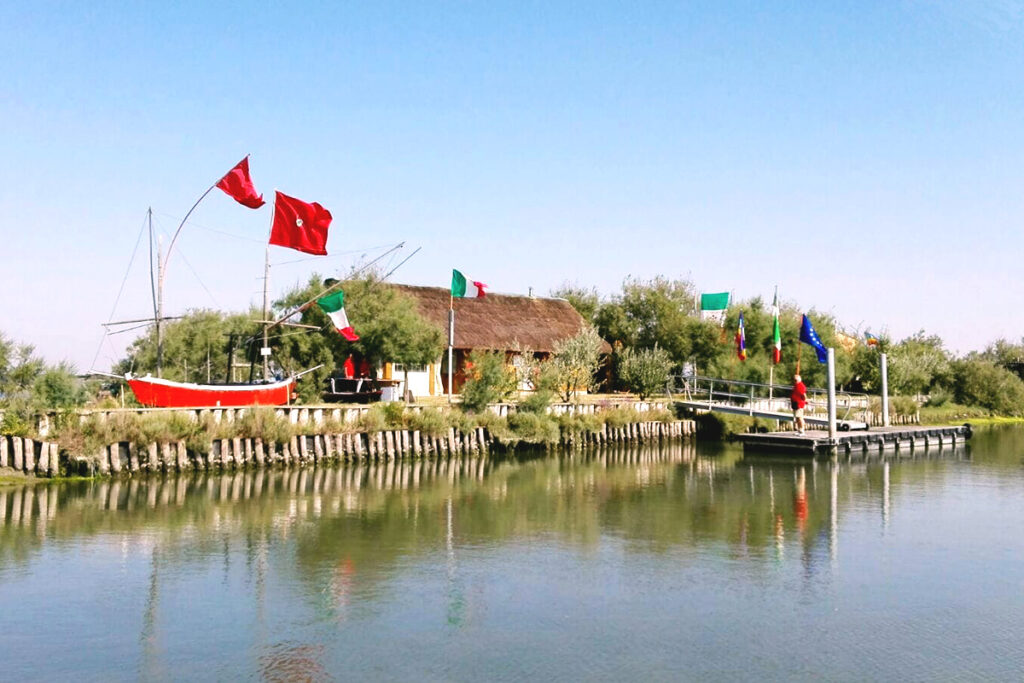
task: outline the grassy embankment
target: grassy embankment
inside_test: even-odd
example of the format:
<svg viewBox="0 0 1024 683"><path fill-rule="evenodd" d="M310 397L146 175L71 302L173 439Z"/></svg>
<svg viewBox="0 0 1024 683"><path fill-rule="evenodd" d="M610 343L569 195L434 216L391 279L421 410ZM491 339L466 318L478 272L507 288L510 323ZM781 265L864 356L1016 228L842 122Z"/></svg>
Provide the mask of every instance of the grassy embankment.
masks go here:
<svg viewBox="0 0 1024 683"><path fill-rule="evenodd" d="M76 415L60 421L53 435L63 452L87 459L110 443L127 441L143 446L156 442L185 441L189 450L206 451L214 439L259 438L266 442L286 443L292 436L312 434L371 433L387 430L416 430L432 436L442 436L451 428L464 432L483 426L500 443L509 448L521 445L553 445L573 435L600 432L604 426L617 427L636 422L675 421L675 415L663 407L640 413L632 408L614 408L596 414L555 416L544 413L516 412L506 418L490 413L468 414L461 411L429 408L414 412L405 410L402 403L374 404L357 422L342 422L327 418L321 423L292 424L269 408L250 410L237 420L216 422L210 415L195 419L183 413L115 414L103 419L93 415L81 422Z"/></svg>

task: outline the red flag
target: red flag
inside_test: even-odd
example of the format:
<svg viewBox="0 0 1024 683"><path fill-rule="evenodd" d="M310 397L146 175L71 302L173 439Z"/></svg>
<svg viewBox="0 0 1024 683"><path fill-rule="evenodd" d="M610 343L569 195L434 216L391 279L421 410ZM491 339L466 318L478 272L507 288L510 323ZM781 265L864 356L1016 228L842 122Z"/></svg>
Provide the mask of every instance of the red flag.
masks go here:
<svg viewBox="0 0 1024 683"><path fill-rule="evenodd" d="M247 155L219 181L216 186L244 206L254 209L260 208L265 202L261 194L257 193L250 176Z"/></svg>
<svg viewBox="0 0 1024 683"><path fill-rule="evenodd" d="M332 216L330 212L318 203L307 203L288 196L276 191L273 225L271 231L270 244L289 248L315 255L327 255L325 247Z"/></svg>

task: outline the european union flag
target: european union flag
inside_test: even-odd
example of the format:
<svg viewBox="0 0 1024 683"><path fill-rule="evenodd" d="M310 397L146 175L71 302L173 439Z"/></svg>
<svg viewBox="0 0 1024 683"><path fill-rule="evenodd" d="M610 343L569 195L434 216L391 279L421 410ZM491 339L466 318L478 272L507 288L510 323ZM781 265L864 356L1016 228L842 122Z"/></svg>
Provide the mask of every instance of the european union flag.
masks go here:
<svg viewBox="0 0 1024 683"><path fill-rule="evenodd" d="M813 327L807 315L803 315L800 333L800 341L809 345L815 348L819 363L827 363L827 351Z"/></svg>

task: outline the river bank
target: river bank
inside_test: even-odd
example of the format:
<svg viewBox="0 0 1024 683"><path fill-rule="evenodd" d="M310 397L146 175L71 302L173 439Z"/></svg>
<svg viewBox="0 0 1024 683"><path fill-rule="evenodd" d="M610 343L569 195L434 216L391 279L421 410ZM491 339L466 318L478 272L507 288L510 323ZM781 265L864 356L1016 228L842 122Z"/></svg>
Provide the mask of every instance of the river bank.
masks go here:
<svg viewBox="0 0 1024 683"><path fill-rule="evenodd" d="M281 465L304 465L353 460L383 461L404 458L439 458L495 452L507 453L529 449L577 449L609 444L663 442L694 437L698 428L692 420L679 420L662 405L598 409L594 406L561 414L489 411L479 415L432 409L408 410L400 403L353 410L354 419L340 419L328 409L296 410L290 414L275 409L147 412L126 411L64 416L48 441L21 436L0 436L0 472L5 468L42 477L111 475L197 470L220 470Z"/></svg>

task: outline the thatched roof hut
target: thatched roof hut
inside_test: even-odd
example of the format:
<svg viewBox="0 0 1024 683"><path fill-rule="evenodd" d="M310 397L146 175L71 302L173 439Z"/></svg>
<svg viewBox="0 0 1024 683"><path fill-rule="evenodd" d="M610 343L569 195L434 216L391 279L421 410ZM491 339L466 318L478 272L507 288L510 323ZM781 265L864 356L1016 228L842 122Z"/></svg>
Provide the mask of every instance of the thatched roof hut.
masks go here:
<svg viewBox="0 0 1024 683"><path fill-rule="evenodd" d="M553 352L556 344L579 333L587 325L580 314L564 299L495 294L488 293L483 299L459 299L454 302L455 314L455 331L454 348L465 351L479 349L510 351L516 348L528 348L537 353L549 354ZM428 287L405 285L392 285L416 300L421 315L442 329L447 337L450 290L442 287ZM605 342L603 352L610 353L612 349Z"/></svg>

